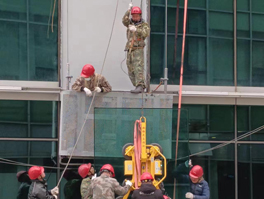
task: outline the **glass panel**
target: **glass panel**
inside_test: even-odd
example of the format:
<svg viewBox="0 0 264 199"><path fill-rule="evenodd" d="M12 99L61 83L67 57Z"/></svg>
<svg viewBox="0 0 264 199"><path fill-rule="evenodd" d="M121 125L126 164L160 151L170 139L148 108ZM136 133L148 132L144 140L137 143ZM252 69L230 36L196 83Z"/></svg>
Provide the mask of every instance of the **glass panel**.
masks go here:
<svg viewBox="0 0 264 199"><path fill-rule="evenodd" d="M202 35L206 34L206 13L205 11L189 10L188 11L188 15L186 29L187 27L187 34L202 34ZM168 8L168 32L171 33L175 33L176 19L176 9L174 8ZM183 33L183 17L184 13L183 9L180 9L179 14L178 34L179 33Z"/></svg>
<svg viewBox="0 0 264 199"><path fill-rule="evenodd" d="M238 86L250 86L250 47L250 41L246 40L239 40L238 38L237 43L237 82Z"/></svg>
<svg viewBox="0 0 264 199"><path fill-rule="evenodd" d="M180 123L179 136L179 140L188 140L189 138L189 125L188 110L183 108L181 110ZM173 120L172 133L172 140L176 140L177 130L178 112L178 106L179 105L175 104L173 106L173 115L172 122Z"/></svg>
<svg viewBox="0 0 264 199"><path fill-rule="evenodd" d="M164 35L159 35L151 34L150 39L150 55L151 53L150 60L150 65L151 83L153 84L157 83L157 85L160 81L160 78L163 77L164 59Z"/></svg>
<svg viewBox="0 0 264 199"><path fill-rule="evenodd" d="M210 191L210 198L225 199L235 199L235 176L234 147L233 143L218 149L201 154L197 156L191 157L193 165L199 165L203 167L204 171L204 176L205 180L209 183ZM203 143L197 144L191 143L190 146L191 154L205 150L216 146L219 144L208 144L210 143L202 144Z"/></svg>
<svg viewBox="0 0 264 199"><path fill-rule="evenodd" d="M232 86L234 85L234 77L233 72L234 74L233 67L233 40L217 39L210 39L209 42L209 61L210 65L209 70L210 68L209 76L210 80L209 84L211 85Z"/></svg>
<svg viewBox="0 0 264 199"><path fill-rule="evenodd" d="M206 39L204 38L187 37L186 39L184 63L184 80L183 84L188 85L206 85L206 70L207 72L206 65ZM168 75L169 77L169 84L179 84L179 77L181 61L182 38L178 38L177 45L177 51L176 68L174 68L174 36L168 36L168 70L171 71Z"/></svg>
<svg viewBox="0 0 264 199"><path fill-rule="evenodd" d="M51 157L52 154L56 153L56 142L31 142L30 145L31 145L30 150L30 155L33 156L38 156L36 157L40 156Z"/></svg>
<svg viewBox="0 0 264 199"><path fill-rule="evenodd" d="M249 9L249 0L241 0L237 1L237 10L248 11Z"/></svg>
<svg viewBox="0 0 264 199"><path fill-rule="evenodd" d="M263 82L264 72L264 42L253 41L253 46L252 57L253 61L252 70L252 85L255 86L264 86L264 80Z"/></svg>
<svg viewBox="0 0 264 199"><path fill-rule="evenodd" d="M121 109L95 108L94 114L95 136L94 141L95 149L94 147L96 157L123 157L121 148L128 143L133 143L134 125L135 121L140 119L141 109ZM171 150L172 116L172 109L144 109L144 115L147 119L147 123L146 134L147 144L157 143L163 147L163 153L167 158L171 158ZM109 143L106 146L105 143Z"/></svg>
<svg viewBox="0 0 264 199"><path fill-rule="evenodd" d="M0 137L19 137L23 138L28 137L28 125L26 124L16 124L0 123Z"/></svg>
<svg viewBox="0 0 264 199"><path fill-rule="evenodd" d="M183 105L182 108L187 109L189 113L189 138L193 140L207 140L209 135L208 136L207 119L208 116L207 111L207 105Z"/></svg>
<svg viewBox="0 0 264 199"><path fill-rule="evenodd" d="M259 39L263 39L264 37L264 15L257 15L253 14L252 17L252 34L253 38Z"/></svg>
<svg viewBox="0 0 264 199"><path fill-rule="evenodd" d="M151 28L151 32L164 32L165 30L165 11L164 7L157 7L152 6L151 9L151 23L150 21Z"/></svg>
<svg viewBox="0 0 264 199"><path fill-rule="evenodd" d="M263 125L264 123L264 118L262 117L264 109L264 106L251 106L251 130L253 130ZM256 133L252 135L251 134L251 139L254 140L264 140L264 130L261 130Z"/></svg>
<svg viewBox="0 0 264 199"><path fill-rule="evenodd" d="M30 25L30 33L29 31L30 45L30 80L41 81L57 81L58 79L58 66L57 55L58 57L57 50L57 27L54 27L54 32L56 33L50 33L48 37L47 36L47 30L48 26L44 25Z"/></svg>
<svg viewBox="0 0 264 199"><path fill-rule="evenodd" d="M57 138L57 102L43 101L26 101L0 100L0 137L15 137L24 138L28 137L49 138ZM28 109L28 104L30 108L30 112Z"/></svg>
<svg viewBox="0 0 264 199"><path fill-rule="evenodd" d="M237 37L248 37L246 38L250 37L250 29L249 31L250 25L249 18L249 14L241 13L237 13Z"/></svg>
<svg viewBox="0 0 264 199"><path fill-rule="evenodd" d="M51 18L53 17L51 16L53 11L54 1L41 1L29 0L29 17L30 21L48 23L50 17ZM57 16L57 12L58 4L57 6L58 1L56 1L56 5L54 15L54 19L53 23L56 24L57 24L58 19ZM50 23L51 25L51 20Z"/></svg>
<svg viewBox="0 0 264 199"><path fill-rule="evenodd" d="M53 113L52 106L53 102L47 101L31 101L30 103L31 115L32 119L31 120L32 122L41 123L51 123L52 121L52 111Z"/></svg>
<svg viewBox="0 0 264 199"><path fill-rule="evenodd" d="M233 1L227 0L220 0L222 1L216 0L210 0L208 1L209 3L209 9L218 10L234 11L233 10Z"/></svg>
<svg viewBox="0 0 264 199"><path fill-rule="evenodd" d="M1 67L0 74L0 80L26 80L28 75L27 60L27 27L26 23L8 22L0 21L0 25L1 29L0 34L0 46L4 47L5 50L1 50L0 57L0 63Z"/></svg>
<svg viewBox="0 0 264 199"><path fill-rule="evenodd" d="M165 5L165 1L163 0L152 0L150 1L151 5L157 4L161 4Z"/></svg>
<svg viewBox="0 0 264 199"><path fill-rule="evenodd" d="M246 144L239 144L238 147L238 192L239 198L245 199L249 198L253 198L260 199L262 196L263 192L261 188L262 187L264 186L263 180L264 176L264 173L262 172L264 168L264 164L263 160L264 158L262 153L264 145Z"/></svg>
<svg viewBox="0 0 264 199"><path fill-rule="evenodd" d="M13 19L26 20L26 15L27 9L26 5L26 0L1 0L0 3L0 18L5 19Z"/></svg>
<svg viewBox="0 0 264 199"><path fill-rule="evenodd" d="M3 158L10 158L14 157L27 156L28 154L28 142L24 142L20 141L17 142L13 141L0 141L0 156Z"/></svg>
<svg viewBox="0 0 264 199"><path fill-rule="evenodd" d="M26 101L22 101L4 100L0 100L0 120L10 122L10 121L15 122L26 122L27 120L27 116L28 102Z"/></svg>
<svg viewBox="0 0 264 199"><path fill-rule="evenodd" d="M262 12L263 14L264 1L260 0L252 0L252 11L255 12Z"/></svg>
<svg viewBox="0 0 264 199"><path fill-rule="evenodd" d="M209 15L209 31L210 35L215 36L219 36L233 38L233 14L222 13L214 12L210 12ZM221 0L221 4L223 4Z"/></svg>
<svg viewBox="0 0 264 199"><path fill-rule="evenodd" d="M249 107L247 106L237 106L237 128L238 136L243 135L241 134L246 133L250 130L249 123Z"/></svg>

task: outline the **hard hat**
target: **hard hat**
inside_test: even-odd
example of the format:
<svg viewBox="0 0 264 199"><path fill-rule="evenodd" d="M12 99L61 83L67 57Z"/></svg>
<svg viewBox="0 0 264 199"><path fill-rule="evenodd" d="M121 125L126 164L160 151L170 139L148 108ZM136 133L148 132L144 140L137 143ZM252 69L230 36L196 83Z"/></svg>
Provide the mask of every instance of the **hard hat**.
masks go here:
<svg viewBox="0 0 264 199"><path fill-rule="evenodd" d="M16 175L18 181L21 182L21 181L20 177L24 174L27 174L27 171L19 171Z"/></svg>
<svg viewBox="0 0 264 199"><path fill-rule="evenodd" d="M33 180L37 179L40 175L44 173L44 168L42 167L37 166L33 166L29 169L28 174L30 179Z"/></svg>
<svg viewBox="0 0 264 199"><path fill-rule="evenodd" d="M190 170L189 175L190 177L195 178L199 178L203 176L203 170L201 166L197 165L193 166L194 167Z"/></svg>
<svg viewBox="0 0 264 199"><path fill-rule="evenodd" d="M87 176L91 168L91 163L87 163L89 164L83 164L78 168L78 172L81 177L84 178Z"/></svg>
<svg viewBox="0 0 264 199"><path fill-rule="evenodd" d="M134 14L142 14L142 12L140 8L136 6L132 8L131 12L132 16Z"/></svg>
<svg viewBox="0 0 264 199"><path fill-rule="evenodd" d="M84 65L82 69L81 76L87 78L94 74L95 70L93 66L91 64L87 64L85 65Z"/></svg>
<svg viewBox="0 0 264 199"><path fill-rule="evenodd" d="M100 170L100 171L107 170L111 172L112 173L112 177L115 177L114 167L113 169L112 165L108 164L106 164L102 166Z"/></svg>
<svg viewBox="0 0 264 199"><path fill-rule="evenodd" d="M148 180L149 182L149 180L153 181L153 179L152 175L148 172L144 172L141 176L140 181L143 181Z"/></svg>
<svg viewBox="0 0 264 199"><path fill-rule="evenodd" d="M165 195L163 195L163 198L166 199L171 199L169 196Z"/></svg>

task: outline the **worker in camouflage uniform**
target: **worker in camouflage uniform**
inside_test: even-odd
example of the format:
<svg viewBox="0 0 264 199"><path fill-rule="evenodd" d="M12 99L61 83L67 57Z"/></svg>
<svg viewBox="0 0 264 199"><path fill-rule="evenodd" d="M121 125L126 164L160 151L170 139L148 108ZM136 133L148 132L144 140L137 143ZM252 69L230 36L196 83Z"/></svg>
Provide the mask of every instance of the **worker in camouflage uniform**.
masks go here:
<svg viewBox="0 0 264 199"><path fill-rule="evenodd" d="M110 92L112 89L111 85L108 82L105 77L99 74L95 73L95 70L93 66L89 64L86 64L83 68L81 73L81 77L78 78L72 86L72 89L77 91L80 92L84 91L88 97L91 97L92 95L92 91L94 91L98 93L103 92Z"/></svg>
<svg viewBox="0 0 264 199"><path fill-rule="evenodd" d="M132 83L136 88L130 92L134 93L139 93L143 92L146 87L145 83L144 66L144 50L145 44L144 40L149 36L150 32L150 28L148 24L143 20L141 16L142 12L140 8L138 7L133 7L132 3L129 4L129 9L125 14L122 21L125 27L126 25L127 29L127 39L128 39L125 50L127 51L127 66L130 79ZM129 18L130 12L131 10L132 19Z"/></svg>
<svg viewBox="0 0 264 199"><path fill-rule="evenodd" d="M104 164L100 170L101 175L93 180L92 181L91 185L89 186L88 193L87 195L92 197L94 199L115 199L115 194L122 196L124 196L129 190L132 185L132 182L128 181L126 181L126 185L124 187L120 186L120 185L116 179L114 178L115 176L114 168L110 164L106 164L105 166Z"/></svg>
<svg viewBox="0 0 264 199"><path fill-rule="evenodd" d="M90 163L86 164L82 164L78 169L78 172L79 174L83 179L81 184L80 191L82 198L83 199L90 199L93 197L88 197L87 194L89 186L90 186L93 179L96 178L95 170L94 169L91 165Z"/></svg>

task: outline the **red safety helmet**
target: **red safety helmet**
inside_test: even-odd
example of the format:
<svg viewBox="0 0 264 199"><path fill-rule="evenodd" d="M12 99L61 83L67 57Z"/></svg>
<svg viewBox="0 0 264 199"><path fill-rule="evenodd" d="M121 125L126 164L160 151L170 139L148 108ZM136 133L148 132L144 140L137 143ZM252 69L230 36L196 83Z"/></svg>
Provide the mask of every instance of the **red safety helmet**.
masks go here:
<svg viewBox="0 0 264 199"><path fill-rule="evenodd" d="M144 172L141 176L140 181L151 181L149 180L153 181L153 179L152 175L148 172Z"/></svg>
<svg viewBox="0 0 264 199"><path fill-rule="evenodd" d="M83 164L78 168L78 172L81 177L84 178L87 176L91 168L91 163L87 163L89 164Z"/></svg>
<svg viewBox="0 0 264 199"><path fill-rule="evenodd" d="M190 177L195 178L197 178L195 179L199 178L203 176L203 170L201 166L197 165L193 166L194 167L190 170L189 175Z"/></svg>
<svg viewBox="0 0 264 199"><path fill-rule="evenodd" d="M82 77L87 78L94 74L95 70L93 66L91 64L87 64L83 66L81 74Z"/></svg>
<svg viewBox="0 0 264 199"><path fill-rule="evenodd" d="M113 166L109 164L106 164L101 167L100 172L104 170L107 170L111 172L112 173L112 177L115 177L115 174Z"/></svg>
<svg viewBox="0 0 264 199"><path fill-rule="evenodd" d="M21 182L21 181L20 177L24 174L27 174L27 171L19 171L16 175L18 181Z"/></svg>
<svg viewBox="0 0 264 199"><path fill-rule="evenodd" d="M142 14L142 12L140 8L136 6L134 7L133 7L131 11L131 15L136 14Z"/></svg>
<svg viewBox="0 0 264 199"><path fill-rule="evenodd" d="M28 175L31 180L33 180L37 179L40 175L44 173L44 168L42 167L36 166L32 166L28 171Z"/></svg>

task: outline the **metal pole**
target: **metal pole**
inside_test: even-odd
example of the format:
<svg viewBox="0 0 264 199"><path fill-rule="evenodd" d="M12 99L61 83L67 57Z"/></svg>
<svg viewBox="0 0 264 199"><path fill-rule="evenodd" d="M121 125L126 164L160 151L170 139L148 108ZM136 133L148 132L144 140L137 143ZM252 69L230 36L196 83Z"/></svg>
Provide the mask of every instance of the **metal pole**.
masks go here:
<svg viewBox="0 0 264 199"><path fill-rule="evenodd" d="M167 31L167 11L168 9L167 0L165 0L165 42L164 49L165 47L164 52L164 63L165 67L164 72L164 93L167 94L167 84L168 76L167 78L168 73L167 62L167 36L168 38Z"/></svg>

